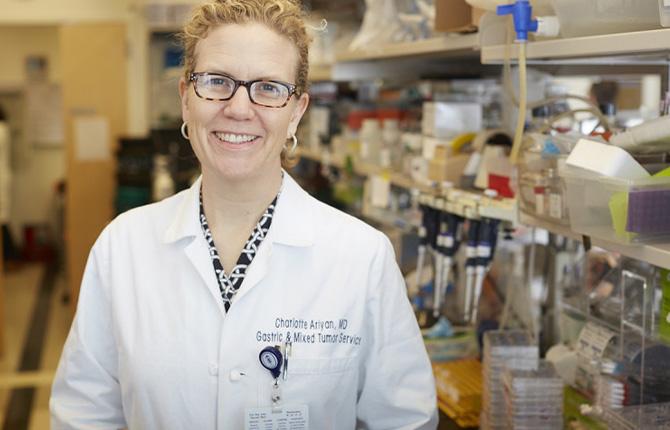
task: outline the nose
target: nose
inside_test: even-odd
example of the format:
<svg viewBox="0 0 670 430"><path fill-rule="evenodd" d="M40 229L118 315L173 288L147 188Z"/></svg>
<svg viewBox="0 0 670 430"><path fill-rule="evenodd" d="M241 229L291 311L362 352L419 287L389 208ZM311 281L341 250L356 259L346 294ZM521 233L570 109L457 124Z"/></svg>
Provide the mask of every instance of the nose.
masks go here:
<svg viewBox="0 0 670 430"><path fill-rule="evenodd" d="M253 115L252 103L249 96L247 88L243 86L239 86L232 98L225 102L224 110L224 114L234 119L241 120L250 119Z"/></svg>

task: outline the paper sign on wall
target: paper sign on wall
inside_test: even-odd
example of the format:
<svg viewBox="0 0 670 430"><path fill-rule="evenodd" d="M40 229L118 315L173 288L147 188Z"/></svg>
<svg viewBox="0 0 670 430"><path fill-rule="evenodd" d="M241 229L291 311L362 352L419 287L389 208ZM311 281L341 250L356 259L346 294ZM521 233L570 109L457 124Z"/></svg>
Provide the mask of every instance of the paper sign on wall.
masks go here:
<svg viewBox="0 0 670 430"><path fill-rule="evenodd" d="M110 136L108 120L104 117L100 116L88 116L74 117L74 124L75 158L78 161L103 161L110 159L110 147L109 142Z"/></svg>
<svg viewBox="0 0 670 430"><path fill-rule="evenodd" d="M26 88L26 115L25 119L26 123L26 135L27 141L32 143L39 147L62 147L64 140L62 102L62 94L60 85L43 82L31 82Z"/></svg>

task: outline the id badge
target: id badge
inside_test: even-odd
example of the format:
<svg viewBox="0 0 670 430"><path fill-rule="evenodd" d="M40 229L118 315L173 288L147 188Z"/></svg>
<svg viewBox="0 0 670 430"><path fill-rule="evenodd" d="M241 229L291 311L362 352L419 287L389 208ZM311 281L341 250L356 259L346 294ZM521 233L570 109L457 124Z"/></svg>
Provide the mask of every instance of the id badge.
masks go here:
<svg viewBox="0 0 670 430"><path fill-rule="evenodd" d="M308 423L309 421L307 405L285 405L287 406L275 407L245 408L245 430L309 430Z"/></svg>

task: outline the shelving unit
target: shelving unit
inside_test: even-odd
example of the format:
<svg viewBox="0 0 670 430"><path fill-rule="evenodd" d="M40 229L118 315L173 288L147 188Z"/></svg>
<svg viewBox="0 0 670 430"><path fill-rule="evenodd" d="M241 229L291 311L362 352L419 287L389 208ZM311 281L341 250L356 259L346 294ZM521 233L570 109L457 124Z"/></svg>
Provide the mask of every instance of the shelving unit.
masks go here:
<svg viewBox="0 0 670 430"><path fill-rule="evenodd" d="M614 252L617 252L628 257L648 262L658 267L670 269L670 243L654 244L627 245L594 237L590 237L592 245ZM533 227L541 228L555 234L570 238L574 240L582 240L582 235L572 230L566 226L536 218L520 212L519 219L521 224Z"/></svg>
<svg viewBox="0 0 670 430"><path fill-rule="evenodd" d="M353 163L354 172L359 175L367 177L376 175L384 177L388 179L392 185L403 188L408 189L416 188L423 192L432 192L433 188L426 184L417 183L402 174L392 172L390 168L385 168L371 164L362 162ZM335 157L331 155L326 155L320 154L306 148L302 148L300 152L300 156L305 158L338 168L343 168L345 164L345 160L340 157Z"/></svg>
<svg viewBox="0 0 670 430"><path fill-rule="evenodd" d="M527 46L527 59L535 60L588 59L595 63L598 58L617 57L629 64L635 61L641 61L643 56L648 61L663 62L668 63L670 52L670 29L653 30L559 39L529 42ZM506 45L481 46L481 63L486 64L492 64L504 62ZM517 50L512 48L509 55L513 59L517 59ZM610 62L615 63L614 59L609 59ZM621 58L631 56L635 58Z"/></svg>
<svg viewBox="0 0 670 430"><path fill-rule="evenodd" d="M309 80L313 82L327 81L332 79L332 65L328 64L316 64L310 65L309 74Z"/></svg>
<svg viewBox="0 0 670 430"><path fill-rule="evenodd" d="M452 34L441 37L433 38L412 42L389 44L358 51L353 51L342 53L336 57L336 62L350 62L401 58L423 56L451 56L466 55L472 57L476 57L479 49L477 38L477 33L471 34Z"/></svg>

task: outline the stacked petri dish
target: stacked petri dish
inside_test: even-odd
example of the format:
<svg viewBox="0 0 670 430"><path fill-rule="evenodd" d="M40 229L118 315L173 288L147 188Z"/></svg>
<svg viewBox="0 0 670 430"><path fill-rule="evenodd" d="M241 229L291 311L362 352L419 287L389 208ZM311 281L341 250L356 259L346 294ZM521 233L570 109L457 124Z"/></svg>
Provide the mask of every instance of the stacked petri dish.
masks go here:
<svg viewBox="0 0 670 430"><path fill-rule="evenodd" d="M503 371L504 394L507 411L507 422L508 428L519 430L543 429L547 430L554 429L559 430L563 429L563 382L550 362L540 361L538 368L534 370L521 370L508 367Z"/></svg>
<svg viewBox="0 0 670 430"><path fill-rule="evenodd" d="M503 373L504 369L529 370L537 370L539 362L539 351L538 346L528 331L511 330L509 331L488 331L484 333L482 410L480 420L480 429L502 430L508 428L507 417L507 411L504 394Z"/></svg>

